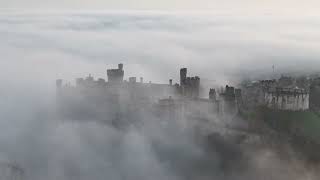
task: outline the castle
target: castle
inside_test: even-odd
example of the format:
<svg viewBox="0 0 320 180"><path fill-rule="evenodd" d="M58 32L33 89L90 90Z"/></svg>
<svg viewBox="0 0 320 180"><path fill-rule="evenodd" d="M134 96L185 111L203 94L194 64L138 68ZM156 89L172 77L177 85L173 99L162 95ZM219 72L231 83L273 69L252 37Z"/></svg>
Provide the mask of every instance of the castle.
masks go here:
<svg viewBox="0 0 320 180"><path fill-rule="evenodd" d="M139 83L135 77L129 77L128 81L124 80L124 76L125 72L122 64L118 64L118 69L107 69L107 81L101 78L96 80L90 75L85 78L77 78L75 86L72 86L68 83L64 84L63 80L59 79L56 81L57 91L57 99L59 111L63 114L72 118L79 119L84 119L93 118L103 120L110 122L117 122L121 119L127 121L137 121L142 118L140 114L145 113L159 114L163 117L172 118L182 117L179 119L184 119L187 117L201 119L209 119L213 116L228 117L232 118L238 113L241 100L241 90L227 85L224 90L218 93L215 89L209 89L208 98L200 98L200 79L198 76L192 77L187 77L187 68L180 68L180 84L174 83L171 78L168 84L144 83L142 76Z"/></svg>
<svg viewBox="0 0 320 180"><path fill-rule="evenodd" d="M123 64L118 64L118 69L107 69L107 80L100 78L96 80L90 75L85 78L77 78L75 86L69 84L60 79L56 80L58 109L65 116L77 119L85 119L92 118L114 123L120 123L119 119L126 122L138 121L142 118L142 114L159 115L160 119L204 119L208 120L214 117L231 119L243 110L254 109L254 107L263 106L273 109L291 111L304 111L309 109L309 103L313 109L320 107L319 102L313 99L309 102L309 96L316 97L320 94L320 80L313 80L312 83L303 79L297 80L290 77L282 77L277 80L264 80L256 82L252 82L244 85L242 90L227 85L222 90L211 88L208 93L208 98L199 97L201 85L199 76L191 77L187 77L187 68L180 68L180 83L173 84L173 79L169 80L168 84L144 83L142 76L138 83L136 77L129 77L127 82L124 78L125 73ZM309 87L309 83L311 84L310 89L305 89L301 87Z"/></svg>

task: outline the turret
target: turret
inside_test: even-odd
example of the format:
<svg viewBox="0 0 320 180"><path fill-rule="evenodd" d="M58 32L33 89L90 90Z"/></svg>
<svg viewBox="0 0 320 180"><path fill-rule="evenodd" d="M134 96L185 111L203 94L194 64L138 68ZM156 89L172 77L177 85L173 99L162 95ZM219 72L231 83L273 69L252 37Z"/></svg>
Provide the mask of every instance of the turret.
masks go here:
<svg viewBox="0 0 320 180"><path fill-rule="evenodd" d="M181 68L180 71L180 84L181 86L185 85L186 80L187 76L187 68Z"/></svg>

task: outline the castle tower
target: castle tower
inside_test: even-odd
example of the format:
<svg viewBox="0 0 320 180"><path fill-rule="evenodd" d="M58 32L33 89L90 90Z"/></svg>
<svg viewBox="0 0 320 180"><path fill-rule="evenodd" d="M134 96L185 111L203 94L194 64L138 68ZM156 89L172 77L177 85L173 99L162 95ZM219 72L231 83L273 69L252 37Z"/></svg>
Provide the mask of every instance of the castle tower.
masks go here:
<svg viewBox="0 0 320 180"><path fill-rule="evenodd" d="M198 76L192 77L187 77L187 68L181 68L180 71L180 89L181 95L182 95L189 98L197 98L199 97L200 87L200 79Z"/></svg>
<svg viewBox="0 0 320 180"><path fill-rule="evenodd" d="M129 77L129 83L136 83L136 77Z"/></svg>
<svg viewBox="0 0 320 180"><path fill-rule="evenodd" d="M118 64L118 69L107 69L108 82L115 83L121 83L123 80L124 75L123 64Z"/></svg>
<svg viewBox="0 0 320 180"><path fill-rule="evenodd" d="M215 101L216 99L216 93L215 89L210 89L209 94L209 99Z"/></svg>
<svg viewBox="0 0 320 180"><path fill-rule="evenodd" d="M226 85L225 89L223 93L220 93L221 101L220 100L220 105L219 110L220 108L220 112L223 116L227 116L231 117L235 116L238 112L238 108L236 99L235 88L231 86Z"/></svg>
<svg viewBox="0 0 320 180"><path fill-rule="evenodd" d="M199 97L200 93L200 77L196 76L195 75L195 80L194 93L195 91L194 97Z"/></svg>
<svg viewBox="0 0 320 180"><path fill-rule="evenodd" d="M181 68L180 71L180 85L183 86L185 85L187 76L187 68Z"/></svg>
<svg viewBox="0 0 320 180"><path fill-rule="evenodd" d="M119 70L123 70L123 64L121 62L119 65L118 63L118 68Z"/></svg>

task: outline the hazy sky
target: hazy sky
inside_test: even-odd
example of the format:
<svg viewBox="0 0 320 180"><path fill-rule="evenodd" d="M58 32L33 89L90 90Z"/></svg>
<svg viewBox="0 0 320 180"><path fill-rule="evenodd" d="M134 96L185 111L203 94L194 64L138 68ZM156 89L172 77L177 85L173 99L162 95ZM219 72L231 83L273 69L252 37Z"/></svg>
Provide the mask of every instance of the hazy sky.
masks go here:
<svg viewBox="0 0 320 180"><path fill-rule="evenodd" d="M201 10L231 12L262 12L266 13L283 12L292 12L298 15L308 13L317 13L317 10L320 5L319 1L315 0L307 0L303 1L299 0L0 0L0 7L3 8L50 9L83 9L130 10L166 10L170 11Z"/></svg>
<svg viewBox="0 0 320 180"><path fill-rule="evenodd" d="M1 71L3 81L12 80L16 78L20 81L38 84L42 82L53 85L56 78L71 80L77 77L82 77L91 73L96 77L106 78L106 68L115 67L117 63L121 62L125 64L126 78L130 76L144 77L146 82L149 81L167 83L169 78L173 78L177 83L179 68L184 67L189 68L190 75L199 75L202 79L215 80L229 80L240 75L253 78L253 74L270 74L274 64L278 73L295 72L311 73L317 71L320 63L319 42L320 18L300 17L283 17L267 15L257 16L210 15L173 15L141 13L83 13L49 14L35 14L5 15L0 16L0 47L4 61L0 61Z"/></svg>

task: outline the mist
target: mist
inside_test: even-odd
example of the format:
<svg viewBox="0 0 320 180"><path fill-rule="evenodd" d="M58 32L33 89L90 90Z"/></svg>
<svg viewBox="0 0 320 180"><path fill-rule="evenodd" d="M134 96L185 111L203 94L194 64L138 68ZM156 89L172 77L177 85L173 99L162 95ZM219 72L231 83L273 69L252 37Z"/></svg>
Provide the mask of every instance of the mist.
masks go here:
<svg viewBox="0 0 320 180"><path fill-rule="evenodd" d="M124 64L126 70L125 77L135 76L144 78L146 82L167 83L171 77L175 83L179 81L179 68L186 67L190 69L191 75L199 75L207 85L221 85L238 83L241 79L278 76L284 73L317 73L319 65L319 17L303 17L295 18L266 15L259 17L228 15L160 14L151 13L42 13L41 14L23 13L1 13L0 18L0 47L1 51L0 70L0 161L17 163L25 171L25 179L35 180L104 179L120 180L127 179L166 179L171 180L194 179L265 179L317 179L317 165L312 166L306 162L285 145L279 150L289 152L284 156L278 155L278 149L271 148L249 148L235 145L222 137L218 136L212 147L207 147L194 141L190 132L179 133L178 129L163 131L159 128L158 119L147 113L142 115L144 124L141 128L131 127L125 130L118 129L104 123L89 120L80 122L63 120L56 112L56 97L55 80L61 78L65 79L73 83L75 78L91 74L96 78L106 78L106 69L114 66L120 62ZM225 150L214 147L215 143ZM275 75L272 69L273 64L276 68ZM223 162L230 162L224 168Z"/></svg>

